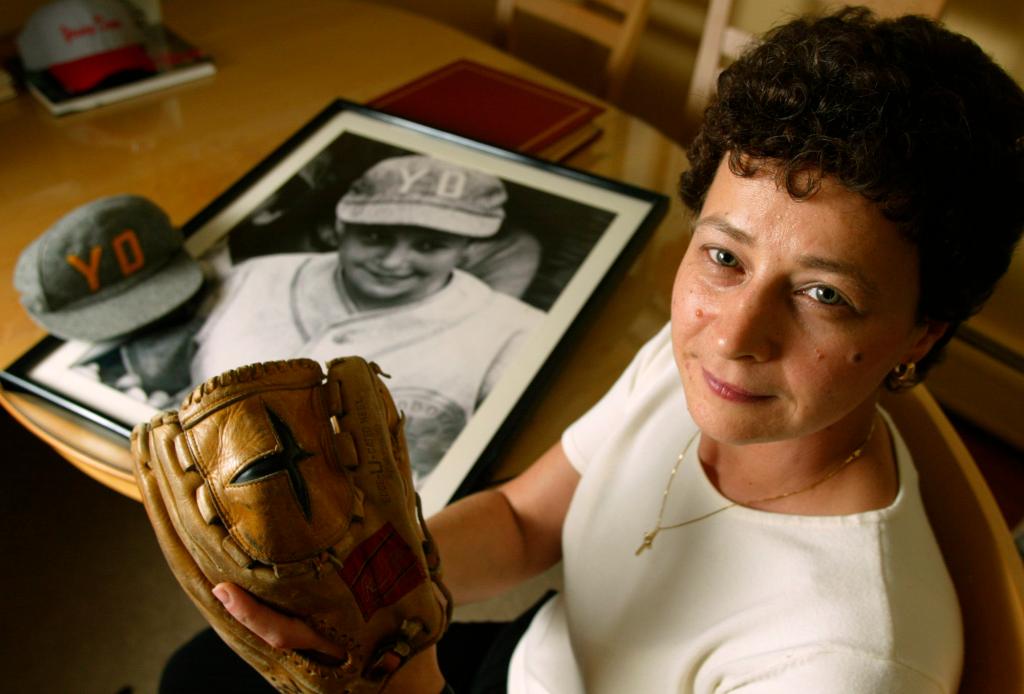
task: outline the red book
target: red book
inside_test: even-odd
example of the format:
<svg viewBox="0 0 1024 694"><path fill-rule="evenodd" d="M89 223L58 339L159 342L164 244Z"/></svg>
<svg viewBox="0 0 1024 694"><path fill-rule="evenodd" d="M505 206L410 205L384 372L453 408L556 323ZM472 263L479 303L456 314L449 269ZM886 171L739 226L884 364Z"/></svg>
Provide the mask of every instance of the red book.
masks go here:
<svg viewBox="0 0 1024 694"><path fill-rule="evenodd" d="M599 135L601 130L591 121L605 109L570 95L468 60L458 60L371 101L369 105L385 112L501 147L557 160L563 158Z"/></svg>

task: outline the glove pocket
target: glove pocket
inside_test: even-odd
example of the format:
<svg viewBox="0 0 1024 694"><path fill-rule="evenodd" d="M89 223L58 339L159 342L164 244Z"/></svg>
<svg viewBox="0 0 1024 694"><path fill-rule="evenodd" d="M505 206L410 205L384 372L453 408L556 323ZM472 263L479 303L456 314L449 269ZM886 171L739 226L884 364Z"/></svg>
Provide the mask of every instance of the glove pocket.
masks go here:
<svg viewBox="0 0 1024 694"><path fill-rule="evenodd" d="M272 567L317 557L343 537L362 505L345 472L330 458L329 428L325 426L326 416L314 389L262 393L235 402L195 423L185 434L209 491L209 499L229 534L252 559Z"/></svg>

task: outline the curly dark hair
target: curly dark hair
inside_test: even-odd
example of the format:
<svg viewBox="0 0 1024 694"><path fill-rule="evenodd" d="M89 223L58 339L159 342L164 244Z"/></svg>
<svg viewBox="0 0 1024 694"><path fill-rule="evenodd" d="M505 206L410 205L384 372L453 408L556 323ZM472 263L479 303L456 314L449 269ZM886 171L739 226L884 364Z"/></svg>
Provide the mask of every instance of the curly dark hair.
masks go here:
<svg viewBox="0 0 1024 694"><path fill-rule="evenodd" d="M876 205L918 249L920 268L918 319L948 322L951 328L917 367L918 379L935 363L957 327L983 305L1006 270L1024 225L1024 91L973 42L923 17L909 16L882 21L863 8L846 8L825 17L797 19L772 30L719 76L716 95L706 109L703 125L687 151L692 166L680 179L682 201L694 211L700 209L723 156L736 175L749 176L769 166L794 198L802 200L816 193L821 177L831 177Z"/></svg>

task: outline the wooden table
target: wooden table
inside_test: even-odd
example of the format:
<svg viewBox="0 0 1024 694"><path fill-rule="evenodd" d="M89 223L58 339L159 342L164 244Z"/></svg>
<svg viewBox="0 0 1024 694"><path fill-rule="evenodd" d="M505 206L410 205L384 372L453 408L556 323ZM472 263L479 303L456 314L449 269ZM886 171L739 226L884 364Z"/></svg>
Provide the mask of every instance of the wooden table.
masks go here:
<svg viewBox="0 0 1024 694"><path fill-rule="evenodd" d="M26 93L0 106L0 208L4 225L0 240L0 275L9 279L21 249L69 210L92 199L125 191L149 197L165 209L177 225L186 221L337 96L361 103L455 59L467 58L572 92L573 88L471 37L431 20L373 3L348 0L251 0L245 3L177 0L166 4L165 23L214 55L219 74L211 78L83 114L54 119ZM637 348L667 319L669 286L686 239L680 206L674 200L667 216L595 319L587 325L560 371L500 461L494 476L513 474L528 464L609 385ZM686 159L680 149L650 126L611 107L599 119L604 136L567 162L570 166L672 195ZM28 395L6 391L0 402L14 417L87 474L130 497L138 498L124 440L70 419L65 413ZM45 335L23 311L11 281L0 284L4 320L0 328L0 364L7 366Z"/></svg>

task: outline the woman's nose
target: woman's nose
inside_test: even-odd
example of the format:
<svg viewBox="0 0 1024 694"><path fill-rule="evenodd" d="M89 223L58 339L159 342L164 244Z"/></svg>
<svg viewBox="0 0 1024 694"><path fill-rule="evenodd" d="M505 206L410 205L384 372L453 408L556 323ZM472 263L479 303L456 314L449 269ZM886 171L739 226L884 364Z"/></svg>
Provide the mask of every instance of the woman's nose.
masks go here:
<svg viewBox="0 0 1024 694"><path fill-rule="evenodd" d="M713 337L720 355L728 359L747 359L759 362L770 360L779 349L779 339L785 314L784 306L779 305L770 287L747 286L735 288L720 305L715 320Z"/></svg>

